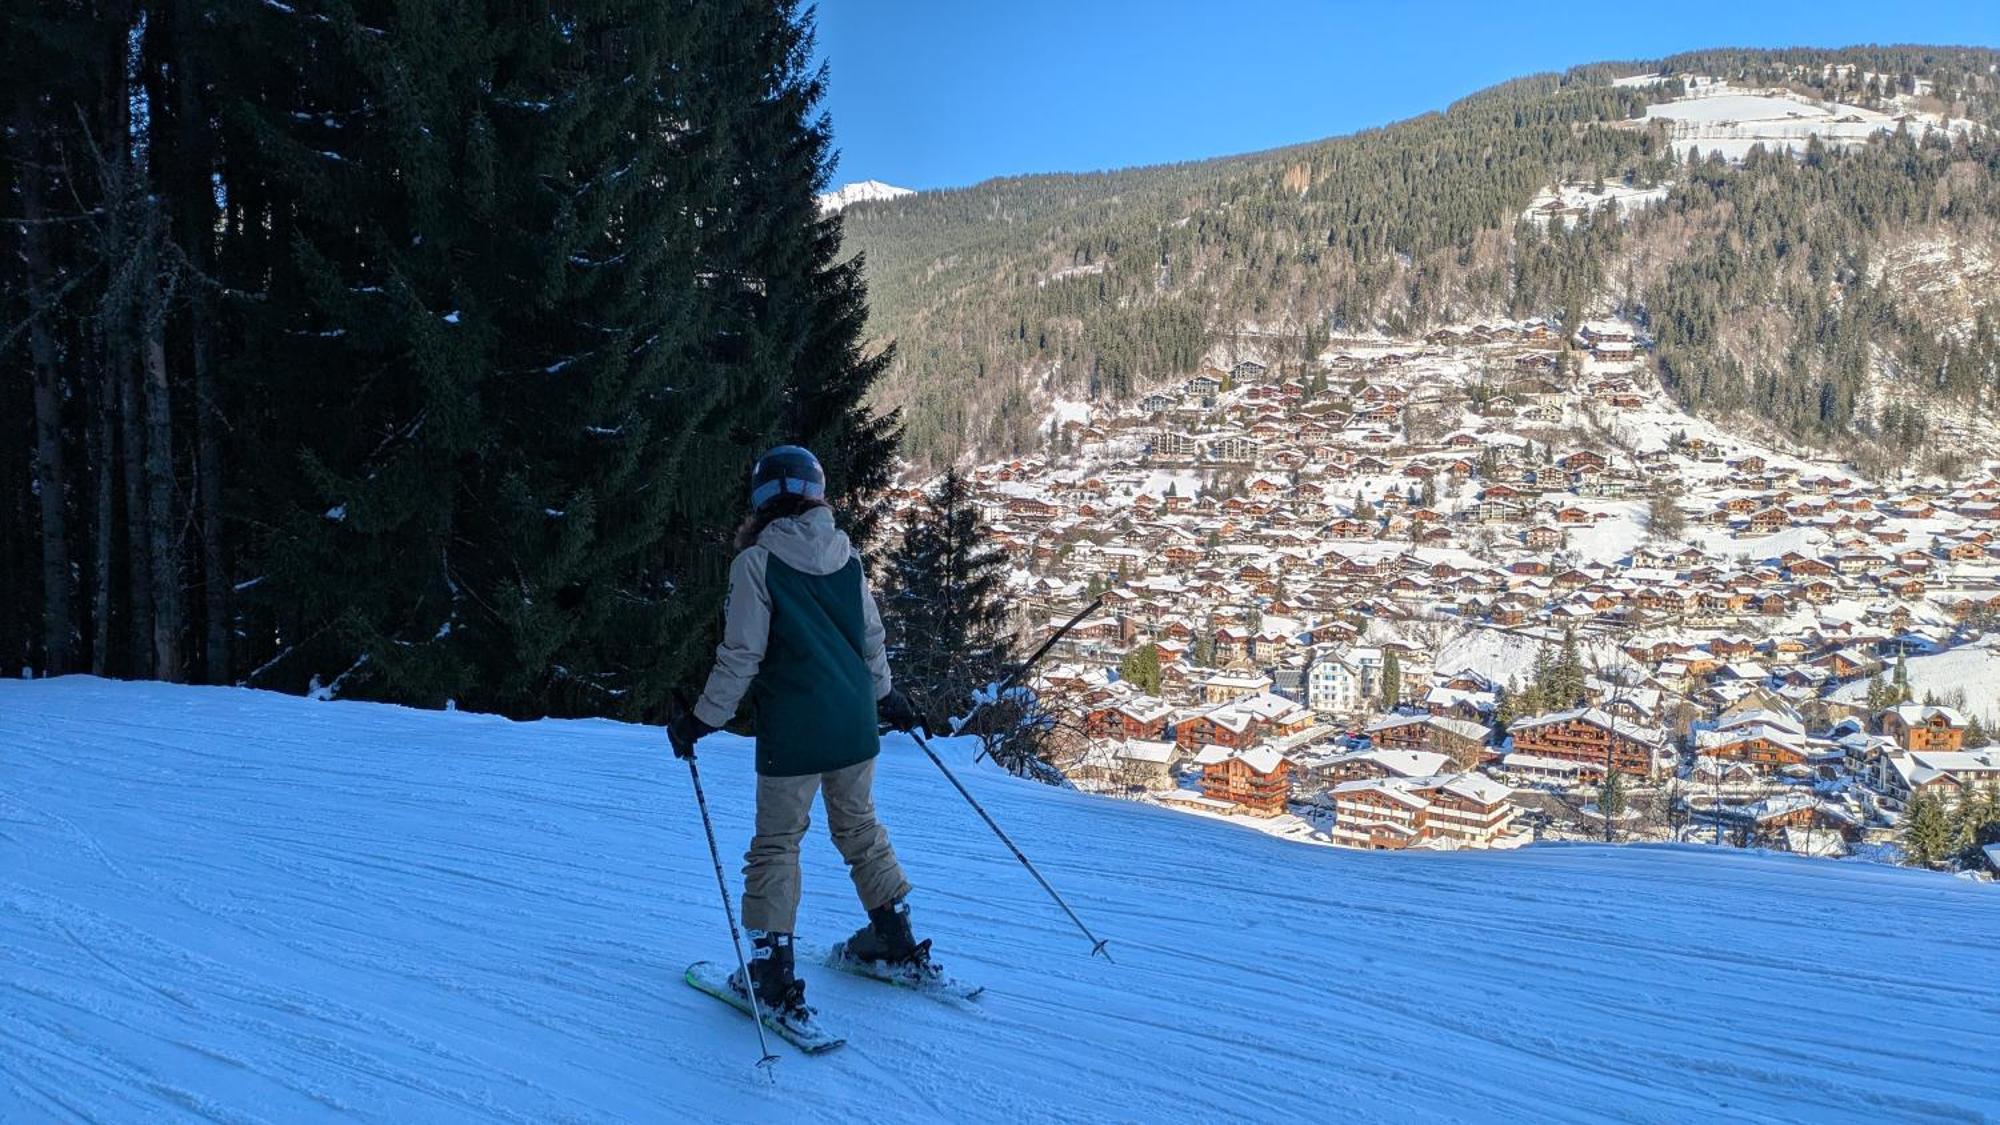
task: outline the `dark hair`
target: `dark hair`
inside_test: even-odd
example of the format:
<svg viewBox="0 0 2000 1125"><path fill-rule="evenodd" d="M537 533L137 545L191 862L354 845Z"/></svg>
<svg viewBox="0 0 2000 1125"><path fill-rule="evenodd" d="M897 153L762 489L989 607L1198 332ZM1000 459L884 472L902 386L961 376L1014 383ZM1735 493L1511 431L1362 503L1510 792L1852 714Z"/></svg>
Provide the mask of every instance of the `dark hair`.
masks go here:
<svg viewBox="0 0 2000 1125"><path fill-rule="evenodd" d="M737 528L734 540L735 548L740 551L754 545L763 531L775 520L802 515L816 508L830 507L824 500L786 492L774 498L748 516Z"/></svg>

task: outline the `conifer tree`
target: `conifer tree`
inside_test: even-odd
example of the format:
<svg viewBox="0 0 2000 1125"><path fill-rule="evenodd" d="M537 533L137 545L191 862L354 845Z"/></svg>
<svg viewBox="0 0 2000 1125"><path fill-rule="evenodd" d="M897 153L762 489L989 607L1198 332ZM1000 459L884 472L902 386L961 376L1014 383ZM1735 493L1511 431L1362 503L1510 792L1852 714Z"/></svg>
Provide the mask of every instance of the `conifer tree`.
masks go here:
<svg viewBox="0 0 2000 1125"><path fill-rule="evenodd" d="M1130 650L1120 662L1120 678L1131 683L1141 691L1151 695L1159 695L1162 682L1162 673L1158 649L1154 643L1148 642Z"/></svg>
<svg viewBox="0 0 2000 1125"><path fill-rule="evenodd" d="M1894 692L1883 680L1878 671L1868 679L1866 690L1866 704L1868 711L1867 723L1870 729L1876 729L1879 715L1894 703Z"/></svg>
<svg viewBox="0 0 2000 1125"><path fill-rule="evenodd" d="M1497 689L1493 719L1493 725L1498 737L1504 738L1515 719L1519 717L1518 700L1520 689L1518 679L1516 677Z"/></svg>
<svg viewBox="0 0 2000 1125"><path fill-rule="evenodd" d="M1551 702L1547 699L1548 687L1554 675L1554 661L1546 643L1538 641L1530 672L1530 684L1538 693L1544 706Z"/></svg>
<svg viewBox="0 0 2000 1125"><path fill-rule="evenodd" d="M1935 867L1945 862L1957 849L1957 836L1951 815L1942 798L1929 789L1921 789L1912 796L1905 810L1900 841L1906 863L1914 866Z"/></svg>
<svg viewBox="0 0 2000 1125"><path fill-rule="evenodd" d="M1401 702L1402 680L1400 658L1398 652L1392 648L1385 653L1381 672L1382 681L1381 690L1382 703L1385 709L1395 710Z"/></svg>
<svg viewBox="0 0 2000 1125"><path fill-rule="evenodd" d="M1951 811L1952 831L1961 848L1960 861L1967 866L1975 866L1981 861L1983 848L2000 842L2000 783L1964 784Z"/></svg>
<svg viewBox="0 0 2000 1125"><path fill-rule="evenodd" d="M1607 770L1600 784L1598 794L1598 810L1604 821L1607 842L1615 839L1617 823L1627 808L1626 782L1622 771L1614 768Z"/></svg>
<svg viewBox="0 0 2000 1125"><path fill-rule="evenodd" d="M1557 664L1559 701L1558 706L1568 707L1580 704L1584 700L1586 680L1585 672L1574 627L1565 626L1560 658Z"/></svg>
<svg viewBox="0 0 2000 1125"><path fill-rule="evenodd" d="M231 227L222 258L262 268L267 299L243 310L244 345L230 367L259 471L246 485L252 635L280 640L258 654L254 682L294 687L312 676L354 694L436 705L448 699L509 714L651 713L707 660L747 466L763 448L789 439L815 447L856 537L866 539L870 494L885 482L894 421L870 413L862 398L886 359L861 355L864 308L858 261L836 263L842 226L815 208L830 150L825 121L813 117L822 79L807 68L810 30L792 3L734 0L703 20L672 6L612 2L568 18L430 3L406 4L379 36L267 5L230 24L299 76L283 100L252 98L263 78L224 105L225 149L253 154L256 174L230 180L254 219Z"/></svg>
<svg viewBox="0 0 2000 1125"><path fill-rule="evenodd" d="M973 692L1003 677L1013 644L1002 580L1008 564L1005 554L991 544L965 481L955 470L948 470L908 518L900 542L888 556L881 607L898 682L921 706L941 719L968 710Z"/></svg>
<svg viewBox="0 0 2000 1125"><path fill-rule="evenodd" d="M1521 718L1538 716L1552 709L1551 705L1539 682L1532 680L1527 686L1513 695L1516 700L1516 717Z"/></svg>
<svg viewBox="0 0 2000 1125"><path fill-rule="evenodd" d="M1987 727L1981 717L1975 714L1969 718L1964 742L1965 749L1976 749L1986 747L1990 741L1990 735Z"/></svg>

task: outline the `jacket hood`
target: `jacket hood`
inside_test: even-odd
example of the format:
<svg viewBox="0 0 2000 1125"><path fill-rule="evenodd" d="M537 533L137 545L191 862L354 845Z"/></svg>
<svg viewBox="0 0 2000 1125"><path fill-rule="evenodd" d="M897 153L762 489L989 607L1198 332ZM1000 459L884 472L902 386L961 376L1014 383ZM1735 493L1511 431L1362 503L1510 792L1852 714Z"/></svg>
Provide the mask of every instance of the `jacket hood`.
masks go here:
<svg viewBox="0 0 2000 1125"><path fill-rule="evenodd" d="M848 536L836 527L832 510L818 506L798 516L779 519L769 524L759 536L758 543L791 568L813 575L831 574L845 566L854 553Z"/></svg>

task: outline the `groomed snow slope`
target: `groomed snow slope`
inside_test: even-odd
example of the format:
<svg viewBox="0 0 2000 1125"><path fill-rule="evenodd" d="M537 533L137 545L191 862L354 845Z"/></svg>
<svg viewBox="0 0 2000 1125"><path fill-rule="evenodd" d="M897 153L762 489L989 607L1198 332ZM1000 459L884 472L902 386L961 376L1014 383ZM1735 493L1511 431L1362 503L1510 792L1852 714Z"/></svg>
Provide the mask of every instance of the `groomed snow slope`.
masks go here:
<svg viewBox="0 0 2000 1125"><path fill-rule="evenodd" d="M879 802L920 891L916 914L953 969L992 986L973 1013L855 979L815 972L811 995L853 1038L848 1049L817 1060L786 1052L773 1086L758 1079L750 1024L676 979L689 959L729 957L688 779L658 731L603 722L526 723L235 691L68 680L0 683L0 1120L443 1121L1471 1120L1984 1119L2000 1114L2000 891L1944 877L1873 866L1700 849L1539 847L1511 853L1369 854L1296 846L1253 831L967 771L969 784L1110 943L1118 964L1099 961L918 752L898 738L884 746ZM705 781L729 852L741 852L750 816L746 748L723 737L704 744ZM829 941L858 921L837 857L817 834L807 850L806 937Z"/></svg>

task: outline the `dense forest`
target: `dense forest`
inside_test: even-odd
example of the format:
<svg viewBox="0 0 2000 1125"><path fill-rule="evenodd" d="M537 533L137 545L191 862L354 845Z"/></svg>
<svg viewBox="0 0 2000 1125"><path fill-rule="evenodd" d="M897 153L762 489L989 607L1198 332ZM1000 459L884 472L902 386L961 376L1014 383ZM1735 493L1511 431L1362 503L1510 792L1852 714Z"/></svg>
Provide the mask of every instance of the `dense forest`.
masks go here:
<svg viewBox="0 0 2000 1125"><path fill-rule="evenodd" d="M840 494L862 498L885 485L897 433L862 400L888 357L861 353L866 297L837 219L817 216L830 150L806 16L788 0L616 0L552 8L401 0L76 0L10 7L4 18L5 149L0 156L10 247L0 267L0 657L9 671L77 672L322 691L508 713L649 715L704 662L750 461L766 444L793 439L816 448Z"/></svg>
<svg viewBox="0 0 2000 1125"><path fill-rule="evenodd" d="M1947 140L1895 134L1848 152L1816 147L1802 159L1762 155L1736 165L1677 156L1662 125L1640 126L1646 104L1681 94L1680 76L1709 75L1872 107L1926 83L1928 109L1988 126L2000 125L1999 51L1896 46L1844 50L1710 51L1528 77L1476 93L1440 112L1345 137L1236 158L1091 174L1020 177L849 208L850 246L865 252L875 338L897 345L879 394L906 411L909 455L926 462L1039 449L1040 408L1050 395L1113 400L1193 370L1215 346L1246 329L1264 334L1263 359L1303 359L1341 331L1413 332L1438 323L1496 315L1547 315L1571 326L1593 310L1617 311L1656 328L1664 383L1693 409L1754 411L1804 441L1870 434L1909 448L1922 422L1906 402L1861 409L1870 364L1926 391L2000 402L1991 324L1939 326L1870 270L1870 253L1897 237L1945 237L2000 245L2000 151L1990 130ZM1519 219L1535 192L1559 181L1673 185L1666 204L1629 223L1601 220L1545 230ZM1612 86L1613 77L1659 71L1670 80L1651 86Z"/></svg>

